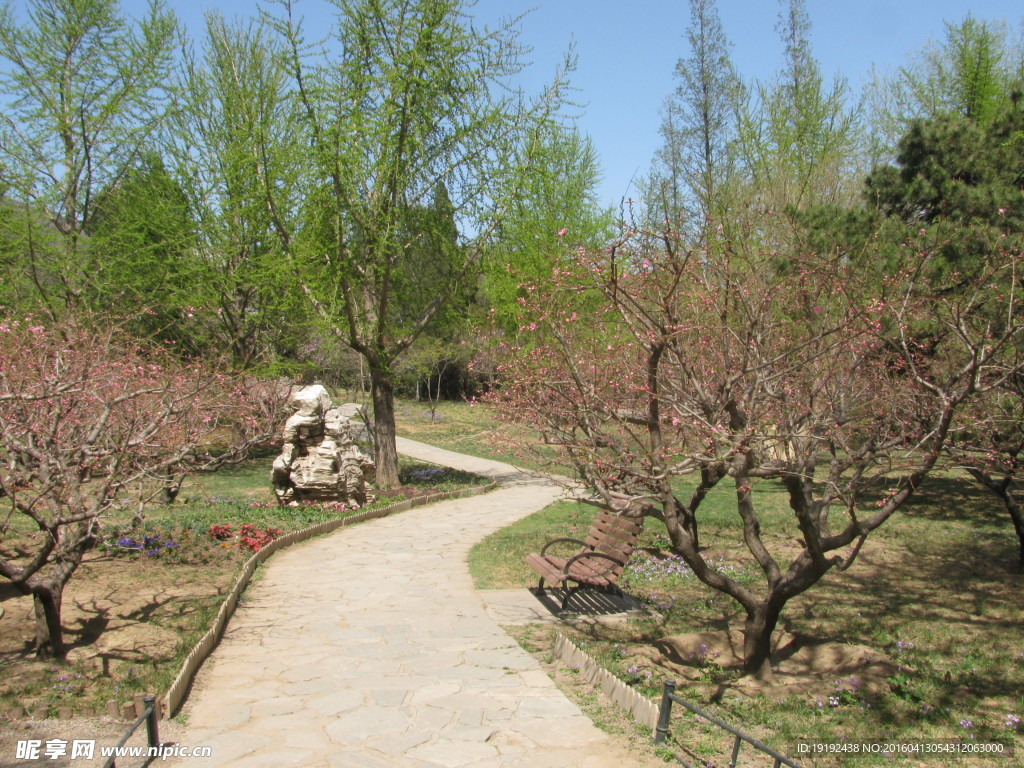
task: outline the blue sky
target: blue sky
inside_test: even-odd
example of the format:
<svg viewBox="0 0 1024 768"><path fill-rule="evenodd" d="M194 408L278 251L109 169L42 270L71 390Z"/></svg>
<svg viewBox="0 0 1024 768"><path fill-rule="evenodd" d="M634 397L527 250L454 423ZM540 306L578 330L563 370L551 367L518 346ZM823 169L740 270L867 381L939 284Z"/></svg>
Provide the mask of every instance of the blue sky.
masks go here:
<svg viewBox="0 0 1024 768"><path fill-rule="evenodd" d="M521 23L521 41L533 47L531 72L525 74L524 85L534 90L551 77L571 40L575 43L578 67L572 79L584 109L579 125L593 139L605 172L600 191L601 202L614 205L636 192L630 185L635 176L646 174L659 141L660 107L674 87L673 71L676 61L688 53L685 35L689 20L689 2L680 0L479 0L473 14L488 24L529 11ZM1019 32L1024 10L1021 0L806 0L812 24L812 48L827 78L841 72L857 93L870 75L872 64L884 73L897 67L931 41L944 39L944 21L960 22L970 11L977 19L1004 20ZM779 8L778 0L717 0L724 30L733 44L733 60L744 79L770 79L782 64L782 46L775 31ZM222 0L218 2L167 0L194 37L202 35L202 13L207 7L220 10L228 17L252 15L256 6L251 0ZM329 27L331 7L320 0L302 0L297 7L305 17L310 38ZM144 3L133 0L122 6L132 15L139 15Z"/></svg>

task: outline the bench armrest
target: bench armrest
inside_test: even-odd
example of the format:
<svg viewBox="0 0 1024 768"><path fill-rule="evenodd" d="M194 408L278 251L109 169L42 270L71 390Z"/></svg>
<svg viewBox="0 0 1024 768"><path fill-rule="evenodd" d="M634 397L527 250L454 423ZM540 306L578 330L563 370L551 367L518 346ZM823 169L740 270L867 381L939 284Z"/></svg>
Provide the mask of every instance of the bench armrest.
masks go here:
<svg viewBox="0 0 1024 768"><path fill-rule="evenodd" d="M551 545L559 543L573 543L583 547L587 546L583 541L573 538L556 538L546 543L540 553L543 556Z"/></svg>

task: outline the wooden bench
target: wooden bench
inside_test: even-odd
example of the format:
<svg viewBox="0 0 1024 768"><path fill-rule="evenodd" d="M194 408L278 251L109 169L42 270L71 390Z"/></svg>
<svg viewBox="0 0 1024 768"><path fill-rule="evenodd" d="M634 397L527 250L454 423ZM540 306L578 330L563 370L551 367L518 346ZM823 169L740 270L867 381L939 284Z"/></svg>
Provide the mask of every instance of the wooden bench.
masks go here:
<svg viewBox="0 0 1024 768"><path fill-rule="evenodd" d="M523 559L539 575L538 592L543 595L545 591L545 581L552 585L562 585L566 589L560 610L565 611L571 596L582 587L591 587L614 593L623 594L616 584L636 545L643 526L643 518L628 518L601 509L595 519L585 539L565 538L554 539L545 544L540 553L531 553ZM581 548L567 558L546 554L554 544L575 543ZM577 585L570 589L569 582L573 582Z"/></svg>

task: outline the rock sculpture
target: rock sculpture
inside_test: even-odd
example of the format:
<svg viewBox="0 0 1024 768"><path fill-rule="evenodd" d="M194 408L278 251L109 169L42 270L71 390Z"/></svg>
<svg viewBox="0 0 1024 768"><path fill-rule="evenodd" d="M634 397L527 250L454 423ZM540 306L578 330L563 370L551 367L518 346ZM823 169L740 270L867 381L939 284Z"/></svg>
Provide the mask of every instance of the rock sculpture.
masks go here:
<svg viewBox="0 0 1024 768"><path fill-rule="evenodd" d="M295 410L284 426L282 453L274 460L271 479L279 504L296 504L302 501L329 501L352 502L362 505L366 503L366 485L375 475L374 463L355 444L353 436L365 432L363 424L356 424L343 414L360 414L360 406L353 404L333 407L329 394L322 385L303 387L292 395L288 405Z"/></svg>

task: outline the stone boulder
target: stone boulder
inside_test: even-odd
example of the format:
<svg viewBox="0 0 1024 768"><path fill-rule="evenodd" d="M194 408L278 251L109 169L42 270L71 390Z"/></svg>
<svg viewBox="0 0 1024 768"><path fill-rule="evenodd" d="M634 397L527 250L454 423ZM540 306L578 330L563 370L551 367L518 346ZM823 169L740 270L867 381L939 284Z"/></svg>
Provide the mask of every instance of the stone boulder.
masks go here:
<svg viewBox="0 0 1024 768"><path fill-rule="evenodd" d="M271 479L279 504L296 504L303 501L335 501L363 505L366 501L366 485L375 477L375 467L371 459L363 453L355 443L355 438L365 430L365 423L352 421L345 413L358 413L358 405L333 406L328 391L322 385L311 385L295 391L288 404L294 411L284 425L282 451L273 463Z"/></svg>

